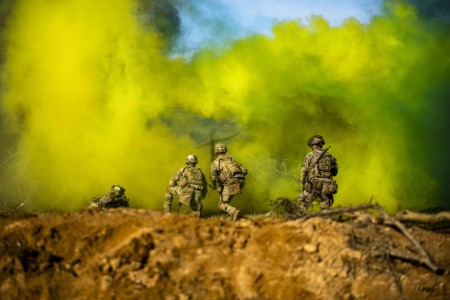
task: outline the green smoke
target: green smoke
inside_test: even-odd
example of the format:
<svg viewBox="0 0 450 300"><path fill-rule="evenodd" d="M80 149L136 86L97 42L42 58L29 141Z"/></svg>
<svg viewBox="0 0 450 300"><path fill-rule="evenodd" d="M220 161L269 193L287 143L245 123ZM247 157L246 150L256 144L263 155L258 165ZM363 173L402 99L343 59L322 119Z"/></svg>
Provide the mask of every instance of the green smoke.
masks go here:
<svg viewBox="0 0 450 300"><path fill-rule="evenodd" d="M30 210L72 210L86 206L91 198L107 191L112 183L125 186L133 207L162 209L164 192L171 175L183 165L187 154L194 153L200 158L200 167L209 174L210 153L207 145L211 138L235 137L226 141L231 154L248 167L250 174L243 194L236 199L237 205L249 211L267 210L268 200L278 197L296 198L300 187L298 181L301 161L309 150L305 142L312 134L322 134L339 164L337 206L376 201L392 210L399 208L422 208L446 204L447 156L446 120L449 61L446 51L450 45L445 22L439 19L422 19L415 7L396 1L386 3L386 12L365 25L350 17L342 26L332 27L322 17L312 17L306 24L299 21L277 23L273 28L273 37L254 35L233 42L220 49L197 51L190 60L170 57L167 53L178 34L177 12L173 3L161 6L163 2L108 1L69 0L58 3L43 0L31 1L22 0L15 4L5 29L5 62L2 74L3 135L14 141L3 146L1 176L6 208L21 206ZM205 201L207 209L215 209L218 195L211 191ZM166 22L153 23L155 10ZM148 8L152 13L142 13Z"/></svg>

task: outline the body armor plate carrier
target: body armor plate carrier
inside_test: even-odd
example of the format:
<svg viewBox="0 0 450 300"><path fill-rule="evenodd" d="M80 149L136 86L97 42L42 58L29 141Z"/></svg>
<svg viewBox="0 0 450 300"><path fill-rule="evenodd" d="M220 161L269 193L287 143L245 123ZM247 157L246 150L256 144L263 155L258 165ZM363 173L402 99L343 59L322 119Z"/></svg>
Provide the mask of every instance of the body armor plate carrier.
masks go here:
<svg viewBox="0 0 450 300"><path fill-rule="evenodd" d="M188 184L193 184L199 186L203 186L203 174L200 168L190 167L191 168L187 167L183 172L183 176L181 179L181 186L184 186Z"/></svg>

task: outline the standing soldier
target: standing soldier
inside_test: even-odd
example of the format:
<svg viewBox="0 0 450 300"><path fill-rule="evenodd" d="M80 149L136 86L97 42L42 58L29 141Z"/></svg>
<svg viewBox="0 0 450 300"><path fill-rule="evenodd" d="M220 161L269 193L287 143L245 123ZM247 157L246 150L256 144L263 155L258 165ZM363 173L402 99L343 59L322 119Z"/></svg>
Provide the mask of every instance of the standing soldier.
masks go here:
<svg viewBox="0 0 450 300"><path fill-rule="evenodd" d="M197 155L189 154L186 159L186 166L178 170L170 180L165 196L164 213L171 213L173 198L175 196L179 198L178 206L184 204L188 206L196 213L197 217L201 217L203 208L202 199L206 196L207 190L206 177L200 168L196 168L198 161Z"/></svg>
<svg viewBox="0 0 450 300"><path fill-rule="evenodd" d="M125 207L129 207L129 199L125 195L125 189L121 186L117 185L113 185L110 190L110 192L99 197L92 198L91 205L87 208L104 208Z"/></svg>
<svg viewBox="0 0 450 300"><path fill-rule="evenodd" d="M217 188L220 196L219 200L218 207L229 215L232 221L236 221L240 216L240 210L230 205L230 203L234 196L241 193L241 189L244 187L245 181L245 177L247 174L247 169L236 161L233 157L227 154L227 147L223 144L219 143L214 146L214 151L216 158L211 165L211 174L212 188L215 189Z"/></svg>
<svg viewBox="0 0 450 300"><path fill-rule="evenodd" d="M337 161L328 151L329 147L324 150L322 148L325 143L324 138L320 135L314 135L306 142L312 151L305 156L302 166L300 179L303 185L303 190L299 195L299 215L301 216L305 215L307 210L311 204L313 200L319 197L321 202L319 207L322 209L328 209L334 204L333 194L337 193L337 185L333 178L338 172L338 166Z"/></svg>

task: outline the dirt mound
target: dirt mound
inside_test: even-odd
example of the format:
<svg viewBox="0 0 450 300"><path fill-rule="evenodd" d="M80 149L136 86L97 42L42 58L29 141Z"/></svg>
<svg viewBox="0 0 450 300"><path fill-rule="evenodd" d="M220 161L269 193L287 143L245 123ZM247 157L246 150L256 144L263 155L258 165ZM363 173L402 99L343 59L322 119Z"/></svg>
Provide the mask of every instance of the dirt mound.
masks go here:
<svg viewBox="0 0 450 300"><path fill-rule="evenodd" d="M443 232L439 233L414 227L408 229L433 259L440 271L435 272L415 259L419 254L410 241L399 231L392 227L378 224L362 219L351 222L339 222L318 217L305 220L263 219L243 219L235 223L215 217L200 219L187 215L168 215L141 209L120 208L107 210L85 210L68 214L4 215L0 217L1 238L0 249L0 293L3 299L381 299L450 299L450 234Z"/></svg>

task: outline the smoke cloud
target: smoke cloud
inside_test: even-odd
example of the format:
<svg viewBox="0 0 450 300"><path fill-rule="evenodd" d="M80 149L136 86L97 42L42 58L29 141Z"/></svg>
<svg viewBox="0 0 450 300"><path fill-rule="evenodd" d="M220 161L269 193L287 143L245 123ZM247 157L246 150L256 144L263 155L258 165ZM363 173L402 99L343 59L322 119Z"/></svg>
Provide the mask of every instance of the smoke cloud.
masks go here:
<svg viewBox="0 0 450 300"><path fill-rule="evenodd" d="M339 164L337 205L366 203L371 199L392 210L402 208L419 209L448 204L448 188L445 183L449 177L447 153L449 146L445 113L448 109L449 61L447 50L450 44L445 21L421 18L416 8L403 2L388 1L384 15L373 18L369 24L362 24L352 17L339 27L332 27L320 16L311 17L306 24L301 21L281 22L273 26L273 36L254 35L234 41L222 49L198 50L191 59L173 58L167 51L178 33L176 10L171 4L165 10L172 25L153 27L142 21L142 3L120 0L16 1L4 27L1 109L2 134L0 176L2 204L7 209L19 207L33 211L51 210L69 211L87 206L91 198L107 192L113 183L125 186L133 207L162 209L165 189L172 174L184 165L185 157L192 152L200 158L199 166L209 175L210 139L232 138L225 140L230 153L249 169L249 176L243 194L237 197L235 204L252 213L268 209L268 200L278 197L297 198L300 186L298 180L301 162L308 149L306 142L311 135L322 134ZM206 209L216 210L217 192L210 191L205 201Z"/></svg>

